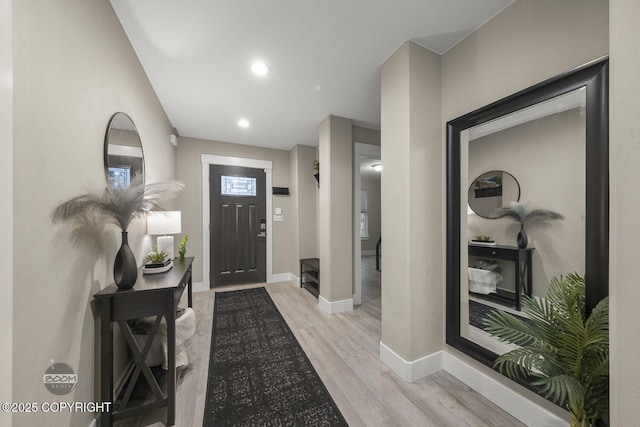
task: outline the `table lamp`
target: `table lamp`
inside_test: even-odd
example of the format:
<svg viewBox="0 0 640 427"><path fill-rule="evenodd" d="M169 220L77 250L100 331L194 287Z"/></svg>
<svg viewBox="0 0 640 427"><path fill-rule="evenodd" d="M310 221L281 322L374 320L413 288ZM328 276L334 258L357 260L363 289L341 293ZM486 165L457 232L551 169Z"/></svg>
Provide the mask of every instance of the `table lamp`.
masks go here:
<svg viewBox="0 0 640 427"><path fill-rule="evenodd" d="M168 259L172 260L175 257L174 252L174 237L170 234L177 234L181 233L181 211L154 211L147 214L147 234L152 235L158 235L157 240L157 251L163 251L168 255Z"/></svg>

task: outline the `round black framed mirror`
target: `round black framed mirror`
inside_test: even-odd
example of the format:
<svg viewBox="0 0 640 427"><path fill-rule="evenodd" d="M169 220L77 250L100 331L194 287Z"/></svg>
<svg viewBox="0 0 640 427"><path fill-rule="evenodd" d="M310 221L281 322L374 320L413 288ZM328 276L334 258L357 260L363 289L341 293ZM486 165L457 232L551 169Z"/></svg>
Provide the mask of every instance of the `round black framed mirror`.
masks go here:
<svg viewBox="0 0 640 427"><path fill-rule="evenodd" d="M104 147L104 164L107 181L109 186L128 187L134 177L141 176L144 185L144 174L145 170L143 147L137 129L132 119L125 113L121 112L117 112L110 119L106 131Z"/></svg>
<svg viewBox="0 0 640 427"><path fill-rule="evenodd" d="M514 176L505 171L497 170L493 170L482 174L476 178L474 180L469 187L468 194L468 203L470 208L478 215L484 218L492 219L490 215L497 209L508 205L512 202L518 202L520 199L520 187L518 182Z"/></svg>

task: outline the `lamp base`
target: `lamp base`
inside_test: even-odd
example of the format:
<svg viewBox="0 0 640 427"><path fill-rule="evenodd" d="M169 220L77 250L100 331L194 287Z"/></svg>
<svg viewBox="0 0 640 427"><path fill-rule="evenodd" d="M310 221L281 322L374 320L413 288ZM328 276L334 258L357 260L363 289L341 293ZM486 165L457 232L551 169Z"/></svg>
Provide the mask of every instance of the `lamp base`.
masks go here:
<svg viewBox="0 0 640 427"><path fill-rule="evenodd" d="M170 260L174 259L175 255L174 254L174 236L157 236L157 248L159 252L164 251L167 255Z"/></svg>

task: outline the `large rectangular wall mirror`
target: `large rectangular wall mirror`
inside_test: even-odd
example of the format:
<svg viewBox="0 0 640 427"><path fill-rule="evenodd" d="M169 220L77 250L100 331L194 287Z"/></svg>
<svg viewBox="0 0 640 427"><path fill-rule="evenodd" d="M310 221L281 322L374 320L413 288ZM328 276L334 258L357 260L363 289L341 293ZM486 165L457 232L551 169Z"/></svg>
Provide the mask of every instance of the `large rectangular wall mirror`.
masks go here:
<svg viewBox="0 0 640 427"><path fill-rule="evenodd" d="M586 277L586 306L589 311L608 294L609 221L608 116L608 61L602 61L553 78L453 120L447 123L447 309L446 340L448 344L490 367L498 355L509 351L510 347L494 338L483 329L483 316L496 309L520 315L523 296L545 297L552 277L576 273ZM526 232L517 221L494 214L516 202L531 209L543 209L559 216L553 221L527 224Z"/></svg>

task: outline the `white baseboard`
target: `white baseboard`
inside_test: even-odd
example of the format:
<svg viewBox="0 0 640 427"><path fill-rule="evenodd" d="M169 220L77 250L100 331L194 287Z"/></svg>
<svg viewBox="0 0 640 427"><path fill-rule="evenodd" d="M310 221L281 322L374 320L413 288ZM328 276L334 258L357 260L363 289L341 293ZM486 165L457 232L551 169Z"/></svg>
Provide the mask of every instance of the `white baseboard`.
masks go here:
<svg viewBox="0 0 640 427"><path fill-rule="evenodd" d="M292 273L290 273L290 281L296 285L297 287L301 287L301 282L300 278L295 275Z"/></svg>
<svg viewBox="0 0 640 427"><path fill-rule="evenodd" d="M279 273L277 274L272 274L270 280L269 278L268 283L274 283L285 282L290 281L299 286L299 278L291 273Z"/></svg>
<svg viewBox="0 0 640 427"><path fill-rule="evenodd" d="M373 250L365 250L361 251L361 256L374 256L376 255L376 251L375 249Z"/></svg>
<svg viewBox="0 0 640 427"><path fill-rule="evenodd" d="M192 283L192 292L199 292L208 291L210 290L206 285L204 282L198 282L196 283Z"/></svg>
<svg viewBox="0 0 640 427"><path fill-rule="evenodd" d="M380 340L380 360L393 370L399 376L407 382L413 382L432 374L443 369L443 356L444 352L440 351L423 357L413 361L407 361L392 350Z"/></svg>
<svg viewBox="0 0 640 427"><path fill-rule="evenodd" d="M331 302L327 300L321 296L319 296L319 302L320 308L324 311L329 314L337 314L342 312L351 311L353 310L353 298Z"/></svg>
<svg viewBox="0 0 640 427"><path fill-rule="evenodd" d="M444 352L444 369L451 374L525 424L531 426L560 427L565 427L569 425L567 420L560 418L554 414L492 378L471 366L449 353Z"/></svg>
<svg viewBox="0 0 640 427"><path fill-rule="evenodd" d="M561 418L517 392L471 366L449 353L441 351L426 356L411 362L404 359L380 341L380 360L395 372L399 377L408 382L414 382L443 369L451 374L519 420L528 425L538 425L548 427L567 427L568 423L566 419Z"/></svg>

